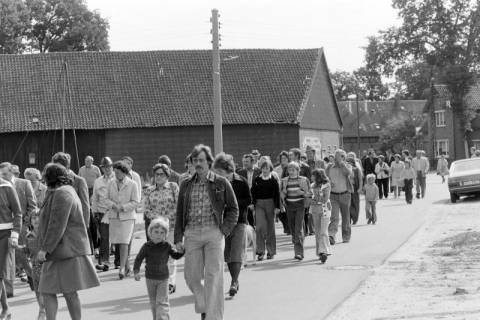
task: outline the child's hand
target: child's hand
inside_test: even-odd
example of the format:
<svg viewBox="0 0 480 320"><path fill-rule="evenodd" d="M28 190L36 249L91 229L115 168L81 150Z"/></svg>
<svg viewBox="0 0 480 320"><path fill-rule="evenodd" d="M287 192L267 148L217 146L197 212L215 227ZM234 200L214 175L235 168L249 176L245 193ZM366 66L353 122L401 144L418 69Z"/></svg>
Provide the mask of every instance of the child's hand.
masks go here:
<svg viewBox="0 0 480 320"><path fill-rule="evenodd" d="M141 279L140 273L139 275L138 273L134 275L134 279L137 281L140 281Z"/></svg>

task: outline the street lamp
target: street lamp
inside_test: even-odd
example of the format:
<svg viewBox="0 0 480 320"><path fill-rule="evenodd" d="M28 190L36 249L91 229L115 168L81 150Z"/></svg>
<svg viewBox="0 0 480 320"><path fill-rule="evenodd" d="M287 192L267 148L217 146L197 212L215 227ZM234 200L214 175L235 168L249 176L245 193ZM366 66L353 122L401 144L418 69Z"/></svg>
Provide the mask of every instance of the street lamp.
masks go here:
<svg viewBox="0 0 480 320"><path fill-rule="evenodd" d="M361 158L360 139L360 122L359 105L358 94L353 94L348 96L348 99L352 100L354 99L356 100L356 104L357 122L357 150L358 158Z"/></svg>

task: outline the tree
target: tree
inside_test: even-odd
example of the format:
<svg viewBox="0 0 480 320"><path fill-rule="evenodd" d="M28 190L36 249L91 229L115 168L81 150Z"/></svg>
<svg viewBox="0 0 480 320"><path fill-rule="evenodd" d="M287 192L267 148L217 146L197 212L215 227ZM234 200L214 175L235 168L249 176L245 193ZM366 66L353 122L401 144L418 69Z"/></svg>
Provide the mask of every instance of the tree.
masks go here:
<svg viewBox="0 0 480 320"><path fill-rule="evenodd" d="M337 100L347 100L349 95L358 94L359 99L364 99L372 101L383 100L387 98L389 94L389 88L382 82L381 67L378 60L380 56L379 47L376 38L370 36L369 43L365 49L365 65L354 71L352 73L344 71L337 71L331 75L332 82Z"/></svg>
<svg viewBox="0 0 480 320"><path fill-rule="evenodd" d="M397 71L403 69L400 73L407 71L409 66L421 63L428 72L421 77L429 78L438 83L443 83L448 85L452 96L451 105L455 113L460 116L462 128L468 139L469 133L471 113L465 106L464 97L474 80L474 75L480 68L480 0L393 0L393 7L399 10L399 16L402 21L400 26L381 31L377 38L381 54L378 60L385 75L392 75ZM417 95L414 91L408 95Z"/></svg>
<svg viewBox="0 0 480 320"><path fill-rule="evenodd" d="M30 23L29 10L22 0L0 0L0 53L5 54L12 54L21 53L25 48L24 36L28 31L30 27Z"/></svg>
<svg viewBox="0 0 480 320"><path fill-rule="evenodd" d="M354 94L360 90L358 80L355 75L349 72L343 71L337 71L331 74L331 78L332 84L337 101L343 101L348 100L348 96Z"/></svg>
<svg viewBox="0 0 480 320"><path fill-rule="evenodd" d="M381 142L381 151L391 150L399 154L403 149L414 150L416 149L419 129L424 125L424 121L423 117L417 116L413 116L407 113L396 113L393 117L388 119L386 123L382 128L379 141Z"/></svg>
<svg viewBox="0 0 480 320"><path fill-rule="evenodd" d="M374 37L369 37L367 47L365 47L365 65L354 72L355 77L358 81L363 93L364 98L371 101L383 100L387 98L389 94L389 90L382 80L382 71L380 63L381 53L378 39Z"/></svg>
<svg viewBox="0 0 480 320"><path fill-rule="evenodd" d="M424 99L427 97L431 82L432 67L423 62L417 62L415 63L410 63L400 66L395 72L395 83L392 87L396 94L400 99L411 100L417 100Z"/></svg>
<svg viewBox="0 0 480 320"><path fill-rule="evenodd" d="M32 27L31 31L27 36L31 48L40 52L69 51L105 51L109 49L108 36L108 31L109 25L106 19L102 18L98 12L88 10L87 6L83 0L25 0L31 11Z"/></svg>

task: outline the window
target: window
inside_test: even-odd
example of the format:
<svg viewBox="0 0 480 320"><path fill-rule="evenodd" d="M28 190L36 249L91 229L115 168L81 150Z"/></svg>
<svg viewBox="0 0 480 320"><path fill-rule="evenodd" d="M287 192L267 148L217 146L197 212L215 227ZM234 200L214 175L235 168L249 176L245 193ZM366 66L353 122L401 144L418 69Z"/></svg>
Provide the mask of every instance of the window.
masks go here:
<svg viewBox="0 0 480 320"><path fill-rule="evenodd" d="M435 111L435 119L436 127L444 127L446 126L445 121L445 110L440 110L442 111Z"/></svg>
<svg viewBox="0 0 480 320"><path fill-rule="evenodd" d="M435 143L435 154L436 158L440 157L440 156L443 152L447 158L449 155L449 146L448 141L447 139L443 139L441 140L436 140Z"/></svg>
<svg viewBox="0 0 480 320"><path fill-rule="evenodd" d="M473 140L472 142L473 144L473 148L474 146L476 150L480 149L480 140Z"/></svg>

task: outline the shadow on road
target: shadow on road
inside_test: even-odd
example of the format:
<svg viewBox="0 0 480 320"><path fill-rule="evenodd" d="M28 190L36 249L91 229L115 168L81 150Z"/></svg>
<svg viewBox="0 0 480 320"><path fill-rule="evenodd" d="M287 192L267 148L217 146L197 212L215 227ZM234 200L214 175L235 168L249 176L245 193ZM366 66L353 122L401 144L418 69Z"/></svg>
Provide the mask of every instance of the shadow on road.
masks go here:
<svg viewBox="0 0 480 320"><path fill-rule="evenodd" d="M139 312L150 309L149 299L147 295L142 296L123 298L114 300L95 302L97 303L82 304L82 308L87 309L101 309L101 313L112 315ZM60 309L60 311L65 311L69 310L65 307Z"/></svg>

